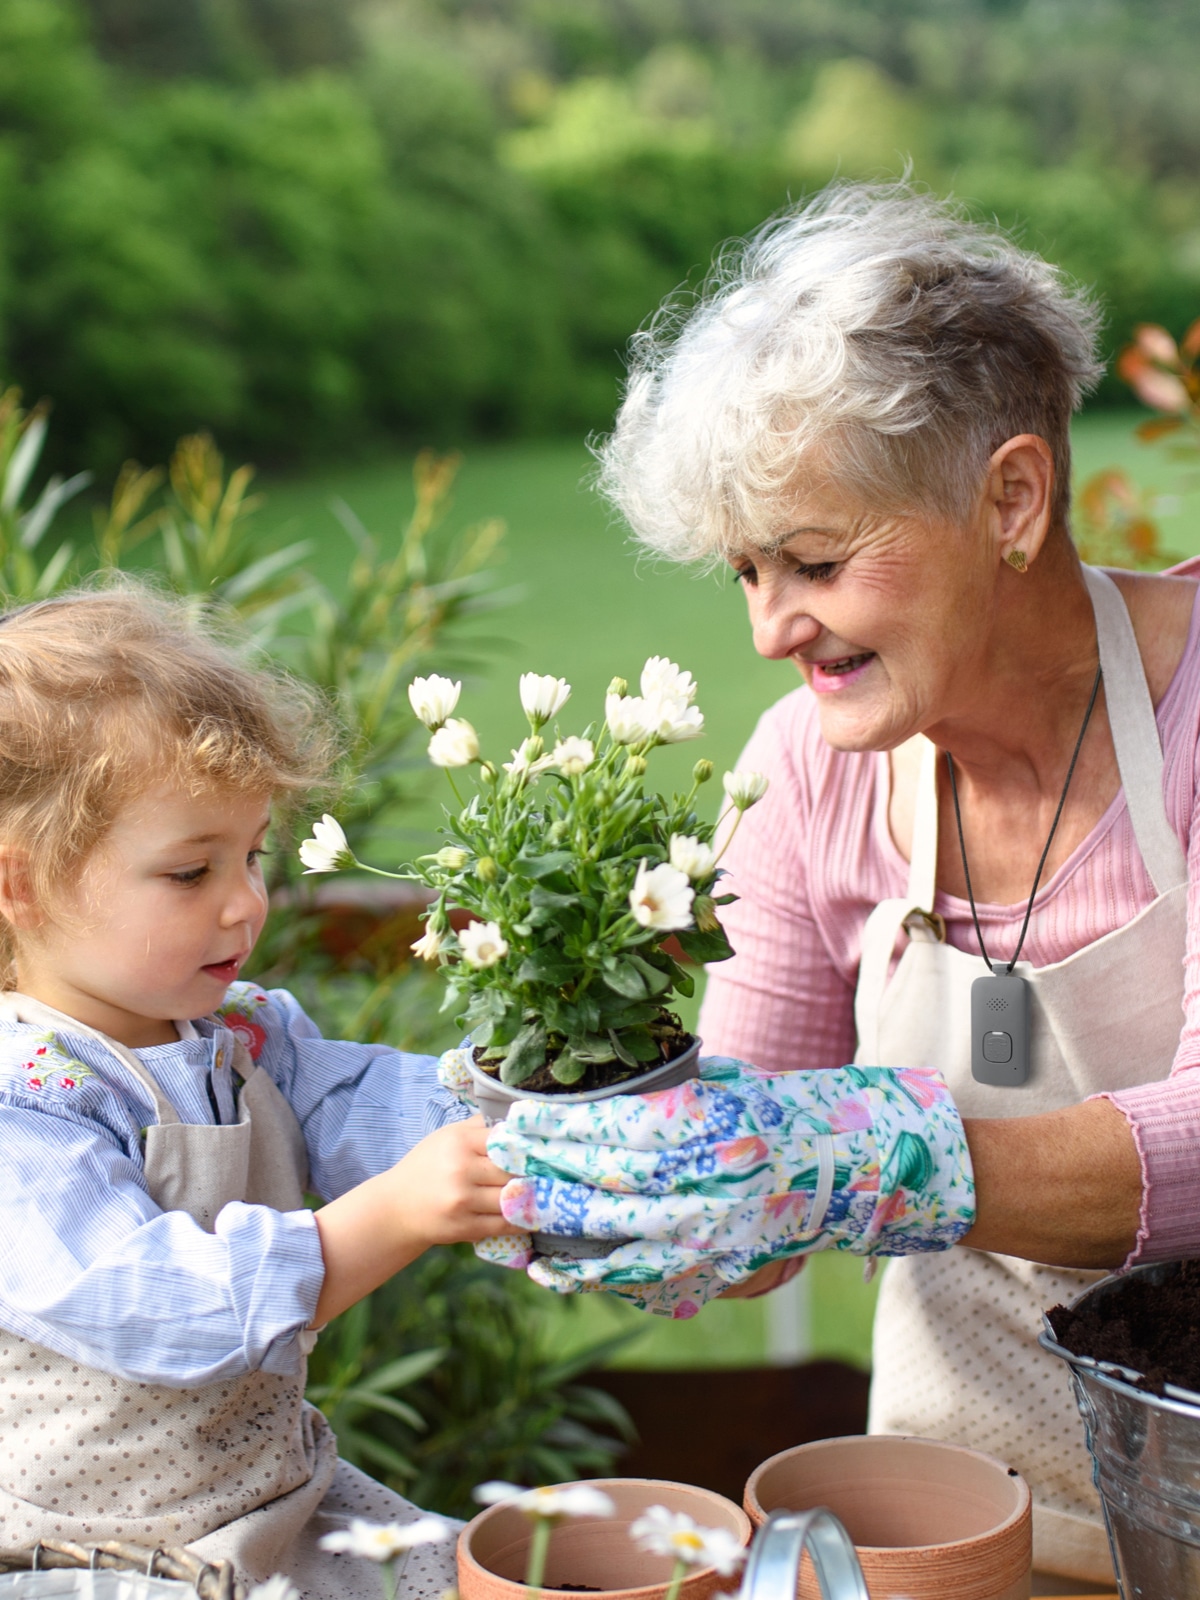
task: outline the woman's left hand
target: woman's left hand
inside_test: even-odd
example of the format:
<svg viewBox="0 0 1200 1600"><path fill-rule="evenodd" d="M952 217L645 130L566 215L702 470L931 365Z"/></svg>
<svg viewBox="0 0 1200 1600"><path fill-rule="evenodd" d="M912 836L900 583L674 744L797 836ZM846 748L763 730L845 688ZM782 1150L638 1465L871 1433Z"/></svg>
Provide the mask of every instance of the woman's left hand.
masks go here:
<svg viewBox="0 0 1200 1600"><path fill-rule="evenodd" d="M686 1315L770 1262L827 1248L883 1255L949 1249L975 1220L971 1161L957 1111L942 1081L931 1071L857 1067L767 1076L742 1063L716 1058L703 1062L701 1078L655 1094L557 1106L547 1101L520 1101L489 1134L489 1152L494 1163L517 1176L502 1191L503 1214L518 1229L615 1241L603 1259L535 1258L529 1275L558 1292L608 1288L664 1315Z"/></svg>

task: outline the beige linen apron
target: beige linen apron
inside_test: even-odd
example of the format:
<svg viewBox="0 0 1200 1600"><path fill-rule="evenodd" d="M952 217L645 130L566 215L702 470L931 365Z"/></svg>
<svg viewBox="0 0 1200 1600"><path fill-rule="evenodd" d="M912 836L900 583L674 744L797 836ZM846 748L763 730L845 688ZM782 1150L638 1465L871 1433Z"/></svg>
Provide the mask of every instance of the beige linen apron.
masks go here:
<svg viewBox="0 0 1200 1600"><path fill-rule="evenodd" d="M964 1118L1027 1116L1078 1103L1089 1095L1168 1076L1181 1031L1187 888L1187 858L1164 813L1162 751L1136 639L1119 590L1103 572L1084 568L1095 613L1109 720L1125 797L1138 847L1158 897L1131 922L1058 963L1037 970L1022 961L1016 969L1030 983L1031 1071L1023 1087L979 1085L971 1075L970 988L987 969L982 959L938 941L933 912L937 853L937 751L928 742L922 755L907 896L878 904L866 923L856 1002L859 1063L895 1066L935 1065L945 1077ZM1020 1469L1034 1491L1034 1567L1111 1586L1112 1569L1082 1428L1064 1367L1036 1345L1042 1309L1075 1295L1102 1274L1055 1269L961 1247L945 1253L894 1260L885 1270L876 1317L870 1430L932 1436L983 1450ZM910 939L889 982L889 965L902 928Z"/></svg>
<svg viewBox="0 0 1200 1600"><path fill-rule="evenodd" d="M93 1541L116 1538L157 1546L186 1544L204 1559L231 1559L242 1578L255 1583L280 1570L293 1577L306 1600L378 1600L379 1574L373 1563L318 1551L317 1538L357 1515L377 1522L410 1521L421 1513L401 1498L338 1459L336 1441L323 1415L304 1400L305 1370L286 1376L257 1371L192 1390L138 1383L95 1370L0 1328L0 1547L21 1547L45 1537ZM301 1209L308 1162L299 1122L273 1081L230 1034L217 1050L232 1048L241 1086L238 1123L224 1126L185 1124L134 1051L24 995L0 995L0 1016L99 1041L153 1098L158 1121L145 1130L145 1173L150 1195L163 1210L184 1210L209 1233L225 1204L242 1200L286 1211ZM413 1551L403 1586L407 1595L439 1596L454 1580L453 1542ZM316 1334L301 1334L306 1355Z"/></svg>

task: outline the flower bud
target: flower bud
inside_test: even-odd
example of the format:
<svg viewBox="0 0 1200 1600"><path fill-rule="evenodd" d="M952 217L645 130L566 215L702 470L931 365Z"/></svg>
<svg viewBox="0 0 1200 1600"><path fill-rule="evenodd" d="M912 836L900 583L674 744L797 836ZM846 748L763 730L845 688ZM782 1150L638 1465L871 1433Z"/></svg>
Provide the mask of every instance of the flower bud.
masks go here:
<svg viewBox="0 0 1200 1600"><path fill-rule="evenodd" d="M719 931L721 926L718 918L714 898L708 895L698 895L693 902L692 909L695 925L699 932L708 933Z"/></svg>
<svg viewBox="0 0 1200 1600"><path fill-rule="evenodd" d="M740 811L744 811L758 802L766 792L769 786L769 781L766 775L755 772L727 772L724 776L723 782L726 794L733 805Z"/></svg>
<svg viewBox="0 0 1200 1600"><path fill-rule="evenodd" d="M484 856L478 859L476 868L477 874L482 881L490 884L496 881L498 874L497 862L491 856Z"/></svg>
<svg viewBox="0 0 1200 1600"><path fill-rule="evenodd" d="M635 754L628 757L625 766L623 775L627 778L639 778L647 772L647 763L645 757Z"/></svg>
<svg viewBox="0 0 1200 1600"><path fill-rule="evenodd" d="M437 865L448 870L456 871L464 867L470 858L468 852L458 847L448 845L441 848L436 854L434 858Z"/></svg>
<svg viewBox="0 0 1200 1600"><path fill-rule="evenodd" d="M693 769L693 779L695 783L700 784L708 782L714 774L714 767L712 761L703 758L697 761Z"/></svg>
<svg viewBox="0 0 1200 1600"><path fill-rule="evenodd" d="M499 775L496 767L490 760L486 760L481 763L480 770L481 777L488 783L494 783Z"/></svg>
<svg viewBox="0 0 1200 1600"><path fill-rule="evenodd" d="M619 676L615 676L611 681L606 692L607 696L625 697L628 692L628 685L627 680Z"/></svg>
<svg viewBox="0 0 1200 1600"><path fill-rule="evenodd" d="M538 735L531 735L524 740L523 751L528 761L532 762L543 755L545 748L544 740Z"/></svg>

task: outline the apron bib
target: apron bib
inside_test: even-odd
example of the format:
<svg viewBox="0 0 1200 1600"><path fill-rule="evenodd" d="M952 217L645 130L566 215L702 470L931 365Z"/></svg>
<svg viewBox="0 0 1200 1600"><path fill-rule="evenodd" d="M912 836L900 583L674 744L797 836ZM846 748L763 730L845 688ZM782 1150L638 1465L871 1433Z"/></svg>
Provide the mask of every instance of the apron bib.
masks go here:
<svg viewBox="0 0 1200 1600"><path fill-rule="evenodd" d="M983 960L943 943L934 907L938 824L937 751L928 741L922 755L907 896L879 903L866 922L856 1002L857 1062L890 1066L934 1065L941 1071L964 1118L1013 1117L1060 1109L1093 1095L1167 1077L1182 1026L1187 883L1187 858L1166 817L1162 794L1163 757L1137 643L1120 593L1107 574L1084 567L1096 618L1110 728L1134 835L1157 896L1135 919L1062 961L1036 970L1022 961L1015 969L1030 985L1031 1071L1024 1086L1003 1088L976 1083L971 1073L970 988L988 970ZM1112 1586L1112 1565L1081 1422L1060 1364L1036 1345L1043 1309L1072 1297L1105 1274L1040 1266L1023 1260L959 1247L949 1252L892 1260L884 1272L875 1323L870 1428L872 1432L919 1434L980 1449L1021 1470L1034 1495L1034 1566L1045 1571ZM894 947L903 930L909 941L889 980Z"/></svg>
<svg viewBox="0 0 1200 1600"><path fill-rule="evenodd" d="M318 1551L316 1538L356 1515L375 1521L410 1521L419 1513L405 1501L337 1458L337 1442L323 1414L304 1400L305 1370L285 1376L256 1371L191 1390L140 1383L95 1370L0 1328L0 1546L17 1549L49 1536L84 1543L120 1538L152 1546L187 1545L204 1559L226 1558L251 1583L282 1570L295 1580L307 1600L378 1600L379 1578L373 1563ZM163 1210L184 1210L209 1233L225 1204L242 1200L282 1211L301 1210L308 1173L304 1136L287 1101L239 1040L225 1046L243 1083L238 1096L239 1122L223 1126L185 1124L134 1051L33 999L11 992L0 997L0 1016L99 1041L153 1099L158 1121L145 1130L145 1174L150 1195ZM437 1595L453 1582L452 1544L414 1551L404 1587L412 1595ZM316 1341L315 1331L300 1334L305 1355Z"/></svg>

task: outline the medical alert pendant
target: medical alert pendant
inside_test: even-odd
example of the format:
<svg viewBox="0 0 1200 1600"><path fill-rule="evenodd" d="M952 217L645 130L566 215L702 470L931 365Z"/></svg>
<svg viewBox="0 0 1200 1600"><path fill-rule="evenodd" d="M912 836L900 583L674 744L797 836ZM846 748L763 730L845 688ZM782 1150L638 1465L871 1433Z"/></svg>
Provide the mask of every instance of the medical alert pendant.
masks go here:
<svg viewBox="0 0 1200 1600"><path fill-rule="evenodd" d="M1010 973L982 975L971 986L972 1074L975 1081L989 1085L1006 1087L1024 1084L1029 1076L1029 989L1024 979Z"/></svg>

